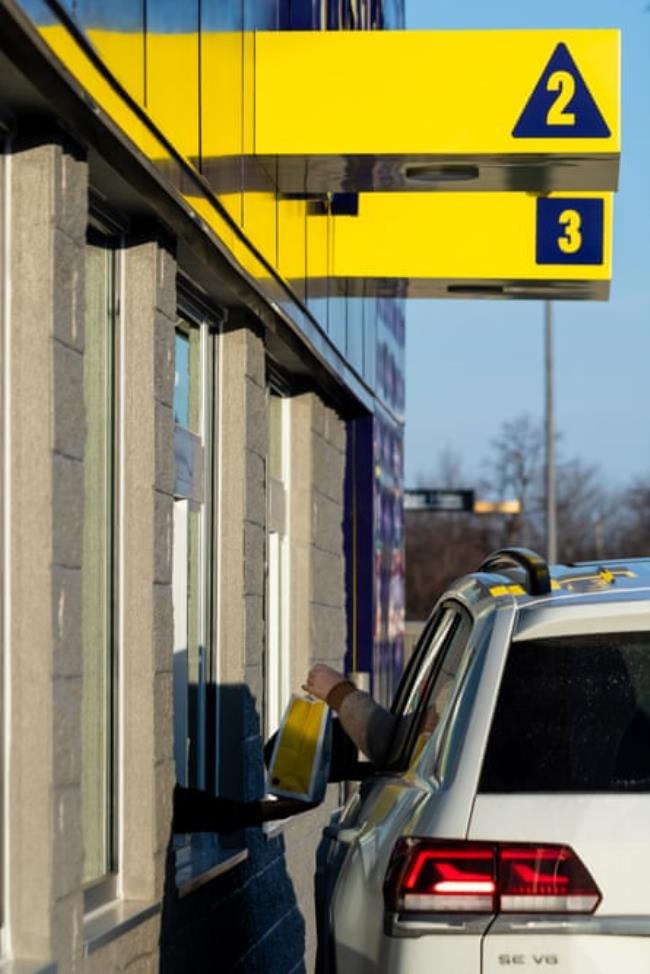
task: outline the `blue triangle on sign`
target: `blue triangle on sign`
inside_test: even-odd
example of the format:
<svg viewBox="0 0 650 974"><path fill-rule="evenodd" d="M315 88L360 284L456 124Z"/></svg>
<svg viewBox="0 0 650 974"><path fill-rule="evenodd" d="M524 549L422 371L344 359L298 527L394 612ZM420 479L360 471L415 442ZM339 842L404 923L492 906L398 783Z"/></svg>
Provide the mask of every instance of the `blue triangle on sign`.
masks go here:
<svg viewBox="0 0 650 974"><path fill-rule="evenodd" d="M541 138L548 137L571 138L608 138L611 133L572 56L564 43L559 43L555 49L512 132L513 138Z"/></svg>

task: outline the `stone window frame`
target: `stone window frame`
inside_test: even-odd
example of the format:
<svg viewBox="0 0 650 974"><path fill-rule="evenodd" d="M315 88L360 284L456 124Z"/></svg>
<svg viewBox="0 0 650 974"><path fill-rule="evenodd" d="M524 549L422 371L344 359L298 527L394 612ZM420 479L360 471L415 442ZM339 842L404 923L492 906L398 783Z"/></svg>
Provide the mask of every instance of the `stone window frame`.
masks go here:
<svg viewBox="0 0 650 974"><path fill-rule="evenodd" d="M111 477L112 505L110 529L111 551L109 556L111 597L110 640L111 657L110 664L111 686L110 690L111 740L109 761L111 817L111 868L102 878L85 887L83 892L85 916L120 898L121 806L121 773L120 762L122 723L123 719L120 688L122 551L123 470L121 460L124 448L123 397L123 362L124 322L123 317L125 276L124 258L127 224L97 200L91 190L88 218L88 233L103 239L114 252L111 318L113 329L110 385L112 440Z"/></svg>

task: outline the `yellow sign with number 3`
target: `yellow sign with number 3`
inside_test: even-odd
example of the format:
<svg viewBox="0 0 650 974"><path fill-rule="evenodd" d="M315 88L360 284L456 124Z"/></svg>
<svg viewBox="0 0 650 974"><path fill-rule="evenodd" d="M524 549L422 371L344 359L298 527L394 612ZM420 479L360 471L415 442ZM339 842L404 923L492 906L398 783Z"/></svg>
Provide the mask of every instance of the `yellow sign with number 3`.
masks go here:
<svg viewBox="0 0 650 974"><path fill-rule="evenodd" d="M582 245L582 236L581 231L582 219L581 215L577 210L571 209L566 209L559 215L559 223L565 227L565 233L558 238L557 242L560 249L566 254L574 254L578 252Z"/></svg>

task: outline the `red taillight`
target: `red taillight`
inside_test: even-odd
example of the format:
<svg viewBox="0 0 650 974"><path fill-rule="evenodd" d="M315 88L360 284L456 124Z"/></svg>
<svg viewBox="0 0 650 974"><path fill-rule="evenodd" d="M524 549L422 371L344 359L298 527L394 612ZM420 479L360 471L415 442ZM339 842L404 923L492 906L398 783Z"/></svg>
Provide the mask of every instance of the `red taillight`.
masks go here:
<svg viewBox="0 0 650 974"><path fill-rule="evenodd" d="M499 847L499 876L500 910L506 912L592 913L601 900L601 894L586 868L569 846L515 844Z"/></svg>
<svg viewBox="0 0 650 974"><path fill-rule="evenodd" d="M396 845L387 875L384 890L387 908L393 911L462 912L494 912L494 901L496 890L496 851L494 846L480 843L453 841L443 842L415 839L400 839Z"/></svg>
<svg viewBox="0 0 650 974"><path fill-rule="evenodd" d="M385 907L392 912L458 912L491 913L505 912L592 913L602 897L588 871L570 847L557 845L508 844L404 838L397 842L388 869L384 886Z"/></svg>

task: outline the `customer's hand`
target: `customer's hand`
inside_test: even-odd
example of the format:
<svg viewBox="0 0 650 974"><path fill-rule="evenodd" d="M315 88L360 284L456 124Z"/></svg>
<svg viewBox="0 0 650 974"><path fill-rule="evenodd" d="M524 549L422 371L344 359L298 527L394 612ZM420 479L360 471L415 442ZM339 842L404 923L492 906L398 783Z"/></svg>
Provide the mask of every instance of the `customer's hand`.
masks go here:
<svg viewBox="0 0 650 974"><path fill-rule="evenodd" d="M322 700L326 700L331 690L340 683L347 679L343 674L324 664L319 663L313 666L308 675L306 682L302 688L315 697Z"/></svg>

